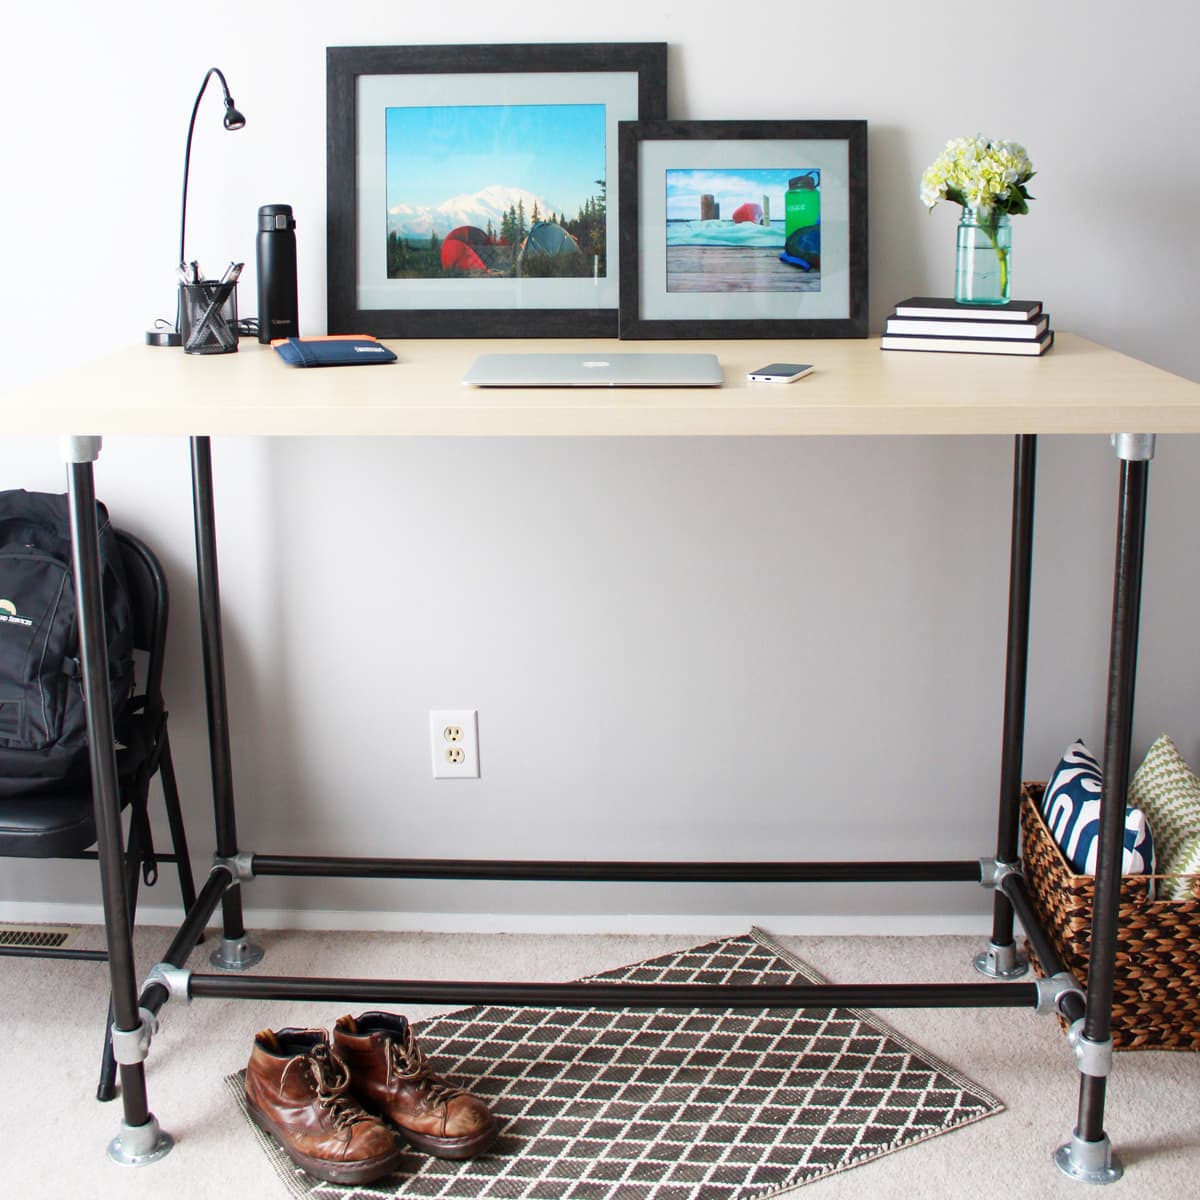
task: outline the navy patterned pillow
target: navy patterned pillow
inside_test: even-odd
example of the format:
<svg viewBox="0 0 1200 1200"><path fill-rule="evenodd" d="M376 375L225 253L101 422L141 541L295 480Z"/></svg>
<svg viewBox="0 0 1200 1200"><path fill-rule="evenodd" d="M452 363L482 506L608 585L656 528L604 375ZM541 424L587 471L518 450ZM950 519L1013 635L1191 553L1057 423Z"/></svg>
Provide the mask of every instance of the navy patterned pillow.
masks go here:
<svg viewBox="0 0 1200 1200"><path fill-rule="evenodd" d="M1042 797L1042 811L1049 829L1075 873L1095 875L1098 848L1102 771L1100 765L1081 740L1077 740L1068 748L1050 780ZM1143 812L1136 808L1126 808L1122 874L1154 874L1154 847L1150 829Z"/></svg>

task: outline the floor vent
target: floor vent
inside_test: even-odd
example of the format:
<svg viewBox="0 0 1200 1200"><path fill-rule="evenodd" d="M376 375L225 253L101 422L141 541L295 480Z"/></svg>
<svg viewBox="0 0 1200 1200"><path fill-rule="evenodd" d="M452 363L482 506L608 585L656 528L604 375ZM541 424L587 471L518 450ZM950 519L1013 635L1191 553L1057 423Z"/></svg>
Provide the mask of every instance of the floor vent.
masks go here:
<svg viewBox="0 0 1200 1200"><path fill-rule="evenodd" d="M60 949L68 947L75 939L79 931L75 928L48 926L24 926L0 924L0 947Z"/></svg>

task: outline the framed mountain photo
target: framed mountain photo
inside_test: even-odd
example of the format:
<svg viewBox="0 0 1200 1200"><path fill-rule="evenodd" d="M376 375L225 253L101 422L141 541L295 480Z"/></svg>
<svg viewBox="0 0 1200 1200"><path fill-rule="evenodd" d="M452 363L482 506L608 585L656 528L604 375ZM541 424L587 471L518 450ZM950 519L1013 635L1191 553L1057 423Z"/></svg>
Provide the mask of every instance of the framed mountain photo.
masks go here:
<svg viewBox="0 0 1200 1200"><path fill-rule="evenodd" d="M660 42L627 44L370 47L332 47L327 50L327 256L329 332L395 337L617 336L619 297L617 160L619 122L666 115L666 46Z"/></svg>

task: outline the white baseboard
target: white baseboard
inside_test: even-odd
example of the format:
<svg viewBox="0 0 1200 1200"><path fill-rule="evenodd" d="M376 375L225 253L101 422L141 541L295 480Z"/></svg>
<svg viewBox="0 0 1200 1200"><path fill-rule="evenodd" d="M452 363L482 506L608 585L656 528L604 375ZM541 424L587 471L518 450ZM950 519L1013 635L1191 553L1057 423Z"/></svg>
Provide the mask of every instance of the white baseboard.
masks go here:
<svg viewBox="0 0 1200 1200"><path fill-rule="evenodd" d="M263 909L245 907L246 930L273 929L347 930L398 932L478 932L532 934L700 934L727 937L757 925L783 936L913 936L968 935L990 938L991 917L978 914L927 915L923 914L859 915L716 915L578 914L574 915ZM0 921L15 924L100 925L104 919L99 905L7 901L0 903ZM143 904L138 907L138 925L177 927L182 917L178 908Z"/></svg>

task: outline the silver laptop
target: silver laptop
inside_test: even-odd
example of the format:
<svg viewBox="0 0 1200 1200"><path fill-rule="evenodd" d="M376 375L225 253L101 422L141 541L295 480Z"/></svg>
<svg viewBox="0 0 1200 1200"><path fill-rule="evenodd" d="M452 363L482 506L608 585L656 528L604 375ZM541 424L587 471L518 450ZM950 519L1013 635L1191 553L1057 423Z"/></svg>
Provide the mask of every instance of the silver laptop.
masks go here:
<svg viewBox="0 0 1200 1200"><path fill-rule="evenodd" d="M700 353L612 353L599 350L589 353L498 353L479 356L461 380L467 387L713 387L722 385L722 372L717 355Z"/></svg>

